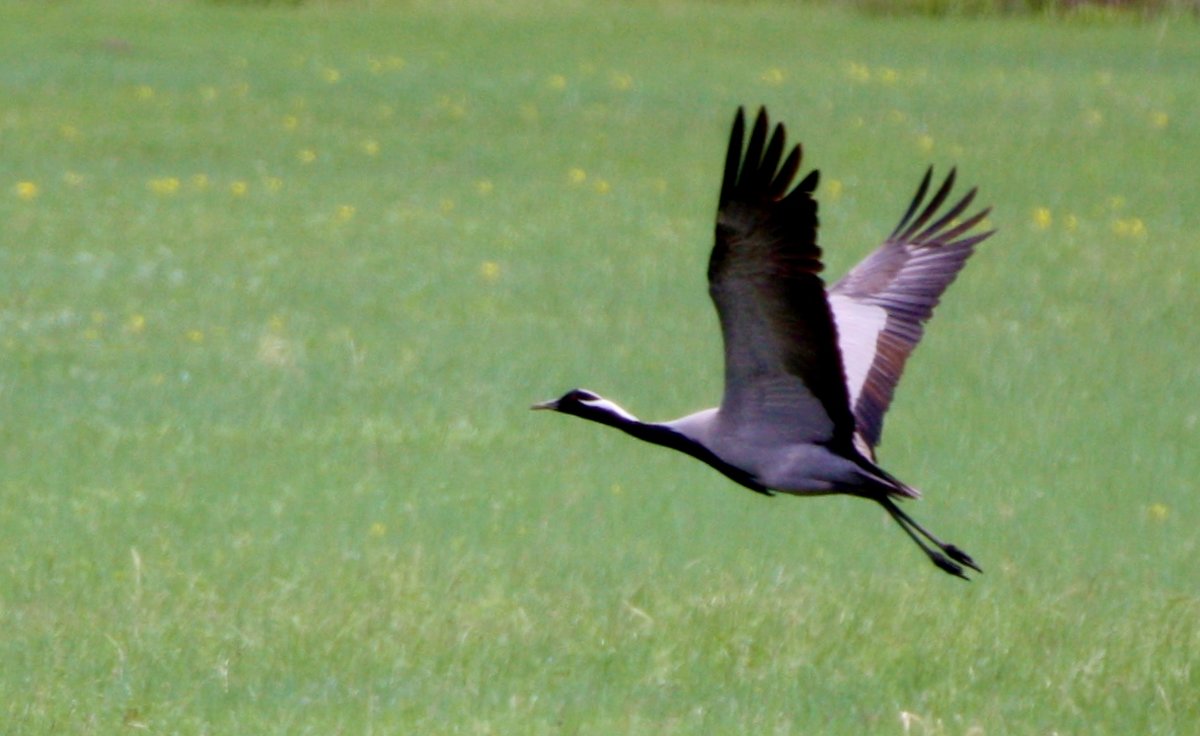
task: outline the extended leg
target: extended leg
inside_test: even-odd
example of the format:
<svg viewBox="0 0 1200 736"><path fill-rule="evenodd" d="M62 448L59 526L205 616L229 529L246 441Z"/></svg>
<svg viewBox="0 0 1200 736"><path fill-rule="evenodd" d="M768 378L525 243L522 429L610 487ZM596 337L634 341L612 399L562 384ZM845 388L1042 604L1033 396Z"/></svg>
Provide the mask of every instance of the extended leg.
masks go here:
<svg viewBox="0 0 1200 736"><path fill-rule="evenodd" d="M934 564L944 571L967 580L962 564L978 572L983 571L967 553L953 545L944 543L905 513L890 498L882 497L877 500L918 546L924 551ZM932 544L936 549L930 547L925 540Z"/></svg>

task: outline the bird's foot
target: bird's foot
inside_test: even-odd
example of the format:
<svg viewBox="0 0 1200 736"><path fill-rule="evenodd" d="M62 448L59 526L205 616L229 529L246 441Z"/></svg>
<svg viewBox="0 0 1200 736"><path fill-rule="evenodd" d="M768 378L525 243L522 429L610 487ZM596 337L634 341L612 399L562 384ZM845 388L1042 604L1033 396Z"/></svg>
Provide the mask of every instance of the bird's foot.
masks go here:
<svg viewBox="0 0 1200 736"><path fill-rule="evenodd" d="M975 562L970 555L953 545L947 544L941 548L951 559L976 571L982 573L982 569Z"/></svg>
<svg viewBox="0 0 1200 736"><path fill-rule="evenodd" d="M944 555L931 551L929 556L933 563L942 570L950 574L965 580L969 580L961 566Z"/></svg>

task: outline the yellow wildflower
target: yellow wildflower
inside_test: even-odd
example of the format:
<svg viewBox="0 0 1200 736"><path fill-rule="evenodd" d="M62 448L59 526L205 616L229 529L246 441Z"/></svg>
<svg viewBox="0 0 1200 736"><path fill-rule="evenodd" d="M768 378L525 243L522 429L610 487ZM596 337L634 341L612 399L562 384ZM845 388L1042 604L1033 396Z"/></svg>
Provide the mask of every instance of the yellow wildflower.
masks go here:
<svg viewBox="0 0 1200 736"><path fill-rule="evenodd" d="M1034 209L1033 218L1033 224L1036 229L1045 230L1049 228L1052 224L1053 220L1051 212L1047 207L1038 207Z"/></svg>
<svg viewBox="0 0 1200 736"><path fill-rule="evenodd" d="M353 219L356 214L356 209L355 205L343 204L337 207L335 214L335 220L339 222L347 222Z"/></svg>
<svg viewBox="0 0 1200 736"><path fill-rule="evenodd" d="M774 67L767 70L760 76L760 80L768 85L777 86L782 84L785 80L785 75L782 69Z"/></svg>
<svg viewBox="0 0 1200 736"><path fill-rule="evenodd" d="M460 120L465 116L467 111L465 97L453 98L446 95L439 98L438 103L441 108L454 120Z"/></svg>
<svg viewBox="0 0 1200 736"><path fill-rule="evenodd" d="M552 89L558 91L564 90L567 86L567 78L561 74L552 74L547 81L547 85Z"/></svg>
<svg viewBox="0 0 1200 736"><path fill-rule="evenodd" d="M19 181L14 188L15 193L18 198L25 201L31 201L37 198L40 193L40 187L35 183L31 181Z"/></svg>
<svg viewBox="0 0 1200 736"><path fill-rule="evenodd" d="M482 263L480 267L480 275L485 281L494 282L498 280L501 274L501 267L497 262L488 260Z"/></svg>
<svg viewBox="0 0 1200 736"><path fill-rule="evenodd" d="M247 182L240 180L235 180L229 184L230 193L236 197L244 197L248 192L248 186Z"/></svg>
<svg viewBox="0 0 1200 736"><path fill-rule="evenodd" d="M1144 221L1137 217L1118 219L1113 222L1112 228L1115 234L1119 236L1140 238L1146 236L1146 229Z"/></svg>
<svg viewBox="0 0 1200 736"><path fill-rule="evenodd" d="M317 154L315 150L308 148L299 151L297 155L298 160L303 164L312 164L317 158Z"/></svg>
<svg viewBox="0 0 1200 736"><path fill-rule="evenodd" d="M176 194L180 188L181 182L177 177L162 177L152 179L148 182L148 186L152 192L164 196L170 196Z"/></svg>
<svg viewBox="0 0 1200 736"><path fill-rule="evenodd" d="M568 170L567 175L568 180L571 184L578 185L583 183L588 178L586 173L582 168L574 167Z"/></svg>

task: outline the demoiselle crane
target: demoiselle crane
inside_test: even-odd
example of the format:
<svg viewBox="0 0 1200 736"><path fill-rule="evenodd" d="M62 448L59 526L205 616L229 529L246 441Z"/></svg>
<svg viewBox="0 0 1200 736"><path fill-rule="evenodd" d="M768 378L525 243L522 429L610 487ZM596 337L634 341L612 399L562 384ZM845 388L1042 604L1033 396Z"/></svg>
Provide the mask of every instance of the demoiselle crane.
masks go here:
<svg viewBox="0 0 1200 736"><path fill-rule="evenodd" d="M883 420L906 362L922 336L925 322L976 246L994 231L975 232L990 208L960 219L975 197L975 188L942 212L956 177L953 169L928 201L932 170L927 171L900 223L882 245L828 290L819 275L823 267L817 237L816 169L792 187L801 164L801 147L795 144L784 158L786 134L782 123L770 128L765 108L760 110L744 149L745 114L739 107L732 129L719 199L715 239L708 267L709 291L717 311L724 342L725 381L721 405L663 423L645 423L614 402L580 388L531 408L552 410L612 426L642 440L678 450L704 462L745 487L768 496L778 492L802 496L845 494L878 502L939 569L967 580L964 567L982 571L968 553L937 538L898 507L896 500L920 497L919 492L876 465L874 451L880 440Z"/></svg>

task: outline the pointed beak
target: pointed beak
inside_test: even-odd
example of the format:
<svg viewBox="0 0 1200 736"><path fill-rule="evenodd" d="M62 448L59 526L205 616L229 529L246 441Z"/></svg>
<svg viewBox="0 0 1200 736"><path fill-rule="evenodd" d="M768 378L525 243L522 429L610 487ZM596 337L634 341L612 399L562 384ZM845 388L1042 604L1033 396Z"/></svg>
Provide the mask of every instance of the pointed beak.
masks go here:
<svg viewBox="0 0 1200 736"><path fill-rule="evenodd" d="M555 410L557 407L557 400L552 400L533 404L530 408L532 410Z"/></svg>

